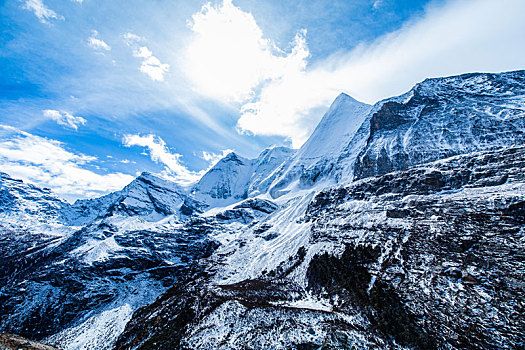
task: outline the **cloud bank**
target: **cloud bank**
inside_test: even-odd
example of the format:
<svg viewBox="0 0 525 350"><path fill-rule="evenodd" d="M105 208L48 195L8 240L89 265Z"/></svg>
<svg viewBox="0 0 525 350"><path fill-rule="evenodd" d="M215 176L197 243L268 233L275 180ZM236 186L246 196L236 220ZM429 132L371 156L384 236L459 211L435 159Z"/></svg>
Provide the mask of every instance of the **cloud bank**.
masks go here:
<svg viewBox="0 0 525 350"><path fill-rule="evenodd" d="M302 70L306 64L306 59L309 54L305 44L305 31L299 31L292 44L290 52L285 52L264 36L252 15L233 5L232 0L224 0L221 5L213 6L209 3L203 6L201 10L193 15L189 25L194 34L191 42L185 50L185 62L184 71L197 91L215 98L230 101L242 102L254 96L256 87L263 81L281 79L287 74Z"/></svg>
<svg viewBox="0 0 525 350"><path fill-rule="evenodd" d="M119 172L102 175L85 168L88 163L96 162L97 158L71 152L65 149L63 144L57 141L37 136L12 127L0 124L0 169L15 178L19 178L41 187L51 187L55 193L68 200L99 196L109 192L119 190L134 179L133 177Z"/></svg>

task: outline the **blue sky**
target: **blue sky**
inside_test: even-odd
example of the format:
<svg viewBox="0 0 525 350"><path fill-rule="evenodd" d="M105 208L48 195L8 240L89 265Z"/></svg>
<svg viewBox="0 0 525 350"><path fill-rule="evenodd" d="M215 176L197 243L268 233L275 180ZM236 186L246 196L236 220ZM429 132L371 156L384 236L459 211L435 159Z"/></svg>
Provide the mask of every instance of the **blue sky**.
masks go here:
<svg viewBox="0 0 525 350"><path fill-rule="evenodd" d="M299 147L309 135L333 99L342 91L368 103L401 93L425 77L455 74L472 71L498 71L525 68L524 24L525 6L521 0L490 1L434 0L277 1L225 0L208 2L189 0L5 0L0 3L0 170L38 185L48 187L69 200L93 196L119 189L143 170L155 172L188 186L225 153L233 150L246 157L254 157L266 147L273 144Z"/></svg>

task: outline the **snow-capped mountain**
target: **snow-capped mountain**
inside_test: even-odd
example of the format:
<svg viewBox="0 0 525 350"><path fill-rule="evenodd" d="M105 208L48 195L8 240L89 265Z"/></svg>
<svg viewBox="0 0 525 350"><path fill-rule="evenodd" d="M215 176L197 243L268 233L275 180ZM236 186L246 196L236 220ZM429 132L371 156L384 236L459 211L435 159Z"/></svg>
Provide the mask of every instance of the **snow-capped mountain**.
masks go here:
<svg viewBox="0 0 525 350"><path fill-rule="evenodd" d="M172 183L145 172L124 189L100 198L68 204L50 193L2 175L0 192L1 247L0 329L69 349L353 349L491 349L520 348L525 342L523 313L525 258L525 204L525 70L498 74L473 74L425 80L406 93L369 106L342 94L336 99L307 142L296 152L284 147L270 147L254 160L231 153L219 162L187 193ZM49 223L58 236L35 236L30 222ZM24 217L25 226L11 224ZM47 226L34 225L41 231Z"/></svg>
<svg viewBox="0 0 525 350"><path fill-rule="evenodd" d="M41 189L3 174L1 178L0 249L1 254L0 285L0 326L3 330L50 342L67 349L88 348L109 349L135 309L151 302L188 269L196 258L209 255L217 244L208 238L208 231L212 228L207 220L196 220L180 225L178 211L185 198L184 192L175 184L144 172L120 191L96 199L77 201L72 205L60 199L47 189Z"/></svg>
<svg viewBox="0 0 525 350"><path fill-rule="evenodd" d="M262 152L257 159L246 159L232 152L218 162L213 168L208 171L192 189L189 201L186 202L188 208L192 208L201 211L207 208L222 207L241 201L249 197L254 197L261 194L265 194L275 177L277 169L294 154L294 150L284 147L270 147Z"/></svg>
<svg viewBox="0 0 525 350"><path fill-rule="evenodd" d="M251 176L251 172L252 164L251 160L242 157L232 152L222 159L211 169L204 175L192 190L192 197L198 201L204 203L208 206L227 205L247 198L247 185Z"/></svg>
<svg viewBox="0 0 525 350"><path fill-rule="evenodd" d="M253 197L258 195L267 193L272 183L278 175L278 170L295 154L295 150L285 147L270 147L262 152L257 159L252 162L252 173L248 187L248 196Z"/></svg>
<svg viewBox="0 0 525 350"><path fill-rule="evenodd" d="M186 197L185 191L176 184L170 181L164 180L147 172L144 172L120 191L114 192L100 198L77 201L67 209L62 211L69 223L77 225L85 225L90 223L97 219L118 216L130 217L137 216L146 221L156 221L161 219L166 216L173 215L177 216L180 207Z"/></svg>
<svg viewBox="0 0 525 350"><path fill-rule="evenodd" d="M295 189L310 188L317 182L327 181L333 183L335 179L334 174L341 161L339 160L343 148L353 139L372 107L372 106L359 102L342 92L335 100L310 137L294 156L287 161L278 171L278 175L271 186L270 194L274 197L278 197Z"/></svg>
<svg viewBox="0 0 525 350"><path fill-rule="evenodd" d="M50 189L41 189L31 184L25 183L21 180L11 178L8 174L0 173L0 226L15 229L24 229L31 228L31 232L52 235L60 235L65 234L68 230L64 228L64 218L62 214L65 208L69 208L69 204L52 193Z"/></svg>
<svg viewBox="0 0 525 350"><path fill-rule="evenodd" d="M516 283L523 283L524 264L519 259L525 252L518 242L524 238L523 204L525 200L523 170L525 163L523 128L523 71L497 75L477 74L441 79L430 79L419 85L430 89L425 93L446 96L447 112L427 107L428 99L409 98L412 93L379 102L357 117L364 122L344 139L333 158L337 160L319 176L335 179L326 182L332 189L324 189L313 181L273 196L280 209L248 226L230 227L213 235L220 245L214 254L201 262L201 273L177 283L154 303L140 311L129 323L117 343L116 349L140 348L229 349L257 348L270 349L331 348L387 349L478 348L514 348L525 342L523 319L519 317L523 292ZM472 144L450 143L441 146L455 149L453 153L438 153L430 157L413 158L399 171L355 181L365 168L375 173L381 154L372 154L378 135L392 143L408 132L414 145L429 140L429 150L441 147L436 141L445 130L464 130L456 136ZM411 121L412 129L407 131L403 115L394 114L384 119L378 118L393 102L423 113ZM488 134L485 142L476 142L463 117L454 117L459 108L473 120L484 120L477 125ZM486 109L490 96L494 97L498 116L505 122L498 122ZM159 327L154 315L162 314L164 327ZM284 183L282 189L293 187L293 180ZM318 130L317 135L331 134L327 131ZM495 78L499 83L482 83ZM297 182L300 175L292 175ZM390 128L390 133L379 131Z"/></svg>

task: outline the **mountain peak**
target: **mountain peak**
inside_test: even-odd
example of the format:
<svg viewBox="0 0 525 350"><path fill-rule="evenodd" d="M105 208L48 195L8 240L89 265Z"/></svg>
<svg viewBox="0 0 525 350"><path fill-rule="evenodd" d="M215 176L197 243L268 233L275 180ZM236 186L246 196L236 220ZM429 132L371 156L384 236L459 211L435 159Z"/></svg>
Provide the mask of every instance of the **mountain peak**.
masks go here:
<svg viewBox="0 0 525 350"><path fill-rule="evenodd" d="M371 107L370 105L358 101L345 93L341 93L334 101L319 123L310 137L297 153L298 157L309 158L318 158L332 154L338 153L345 143L356 131L360 127Z"/></svg>
<svg viewBox="0 0 525 350"><path fill-rule="evenodd" d="M525 70L497 74L489 73L472 73L440 78L427 79L413 87L408 93L379 102L370 117L370 132L365 148L360 152L354 168L354 174L357 179L379 175L407 168L411 166L466 153L519 145L523 143L522 133L525 128L525 116L522 109L525 93Z"/></svg>
<svg viewBox="0 0 525 350"><path fill-rule="evenodd" d="M145 171L141 173L133 182L137 180L142 181L148 183L164 182L168 182L168 181L150 172L146 171Z"/></svg>
<svg viewBox="0 0 525 350"><path fill-rule="evenodd" d="M239 155L232 151L233 152L228 153L225 157L220 160L214 168L221 165L235 163L241 165L249 164L250 160Z"/></svg>
<svg viewBox="0 0 525 350"><path fill-rule="evenodd" d="M333 104L340 102L338 101L347 100L353 101L360 102L356 100L356 99L344 92L341 92L335 99L332 104Z"/></svg>

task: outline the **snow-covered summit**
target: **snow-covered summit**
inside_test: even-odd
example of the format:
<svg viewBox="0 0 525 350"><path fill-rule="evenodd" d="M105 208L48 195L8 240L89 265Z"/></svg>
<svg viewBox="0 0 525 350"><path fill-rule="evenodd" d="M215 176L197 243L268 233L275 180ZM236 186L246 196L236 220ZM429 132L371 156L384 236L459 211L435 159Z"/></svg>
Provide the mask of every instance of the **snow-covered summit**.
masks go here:
<svg viewBox="0 0 525 350"><path fill-rule="evenodd" d="M210 206L222 205L223 204L227 205L240 200L247 198L247 191L246 184L248 183L251 173L251 160L242 157L233 152L231 152L222 159L211 169L207 172L193 188L191 194L195 200L205 203Z"/></svg>
<svg viewBox="0 0 525 350"><path fill-rule="evenodd" d="M148 172L144 172L120 191L114 192L96 199L78 200L65 212L65 216L73 223L79 225L85 225L97 219L116 215L127 216L138 216L147 221L156 221L166 216L176 214L181 205L186 197L185 192L180 186L173 182L158 177Z"/></svg>
<svg viewBox="0 0 525 350"><path fill-rule="evenodd" d="M271 147L266 149L255 159L248 159L240 156L233 152L230 153L218 162L213 168L209 170L193 188L191 194L191 200L199 202L202 207L219 207L226 206L244 199L266 193L270 185L276 174L276 170L287 160L293 155L295 151L286 147Z"/></svg>
<svg viewBox="0 0 525 350"><path fill-rule="evenodd" d="M271 190L272 196L277 197L282 194L289 192L294 183L301 188L310 187L321 180L334 181L333 172L344 147L352 140L368 114L372 106L358 101L343 92L334 101L310 137L291 159L282 167L280 174L273 184Z"/></svg>
<svg viewBox="0 0 525 350"><path fill-rule="evenodd" d="M0 213L22 211L30 215L42 214L44 213L57 216L59 211L62 207L67 206L67 202L63 201L48 188L40 188L28 183L26 183L22 180L11 178L8 174L0 172Z"/></svg>
<svg viewBox="0 0 525 350"><path fill-rule="evenodd" d="M26 230L34 235L39 234L43 234L47 236L64 236L68 234L72 231L62 213L70 207L69 203L61 199L48 188L40 188L19 179L12 178L7 174L0 172L0 232L2 229L19 231Z"/></svg>

